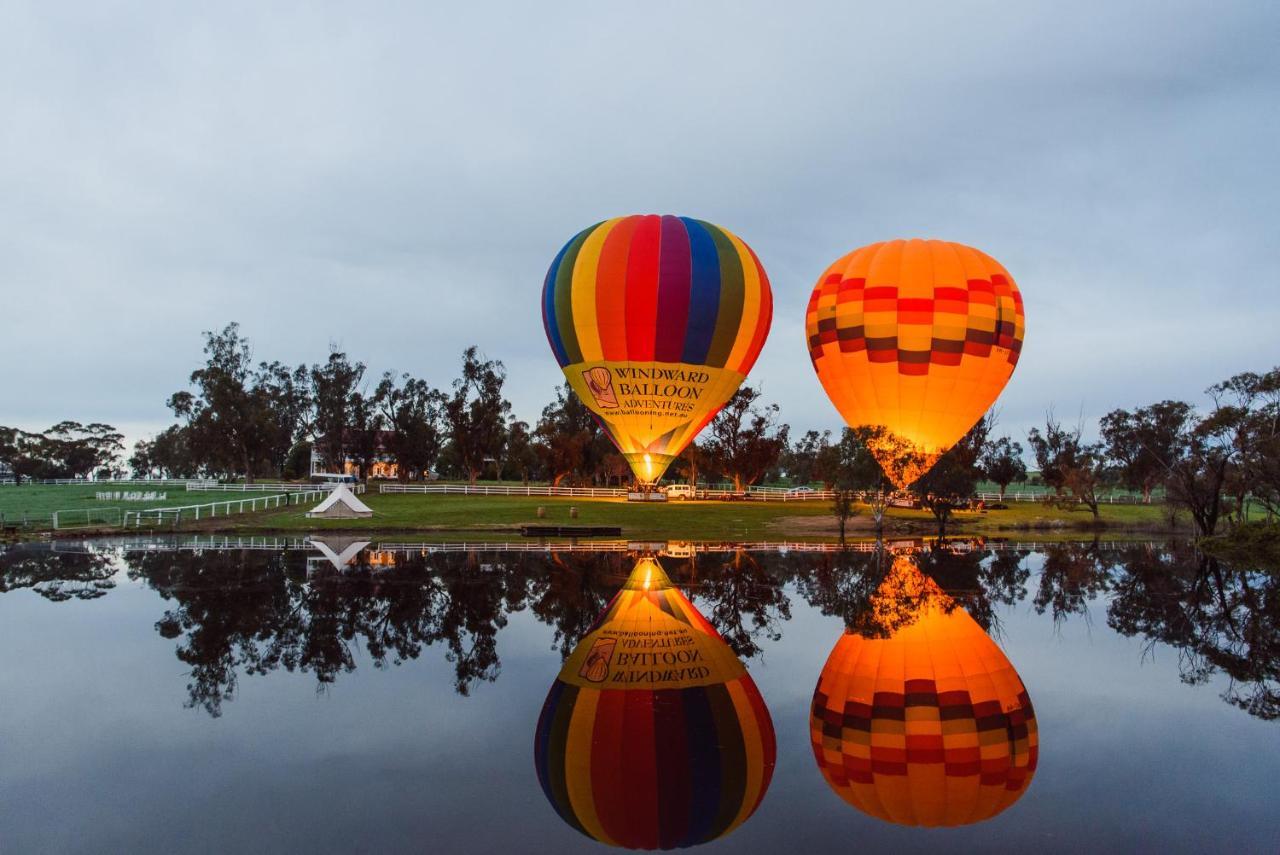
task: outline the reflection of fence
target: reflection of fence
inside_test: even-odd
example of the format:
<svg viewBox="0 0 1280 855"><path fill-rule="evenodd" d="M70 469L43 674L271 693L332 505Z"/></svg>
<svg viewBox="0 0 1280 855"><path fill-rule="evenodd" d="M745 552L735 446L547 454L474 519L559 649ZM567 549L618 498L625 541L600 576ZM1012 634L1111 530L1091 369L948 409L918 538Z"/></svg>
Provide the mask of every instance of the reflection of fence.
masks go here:
<svg viewBox="0 0 1280 855"><path fill-rule="evenodd" d="M772 552L780 554L803 553L875 552L877 548L920 548L923 541L897 540L879 544L872 540L851 541L844 545L828 542L761 541L755 542L650 542L615 540L582 540L577 542L484 541L436 543L424 542L377 542L368 547L375 551L425 556L436 553L480 552L485 553L651 553L687 557L691 553ZM308 537L197 535L131 535L102 540L56 540L38 547L57 552L76 553L182 551L309 551L316 548ZM949 541L946 549L956 552L1027 552L1066 547L1078 547L1101 552L1111 552L1140 547L1153 550L1166 549L1168 542L1161 540L1127 540L1105 541L1082 540L1056 541Z"/></svg>
<svg viewBox="0 0 1280 855"><path fill-rule="evenodd" d="M241 513L284 507L329 495L329 489L312 489L250 498L225 500L186 506L158 508L125 512L123 522L125 528L137 528L146 524L176 526L185 519L196 521Z"/></svg>
<svg viewBox="0 0 1280 855"><path fill-rule="evenodd" d="M379 542L371 548L381 551L426 555L437 553L480 552L555 553L566 552L653 553L664 555L674 551L685 557L690 553L763 552L832 553L849 552L872 553L880 549L920 548L922 541L906 540L878 542L874 540L849 541L845 543L796 541L716 542L649 542L614 540L584 540L569 542L487 542L483 541L443 543ZM1119 551L1139 544L1153 549L1163 547L1164 541L1083 541L947 541L947 550L954 552L1009 552L1034 551L1063 546L1083 546L1100 551Z"/></svg>

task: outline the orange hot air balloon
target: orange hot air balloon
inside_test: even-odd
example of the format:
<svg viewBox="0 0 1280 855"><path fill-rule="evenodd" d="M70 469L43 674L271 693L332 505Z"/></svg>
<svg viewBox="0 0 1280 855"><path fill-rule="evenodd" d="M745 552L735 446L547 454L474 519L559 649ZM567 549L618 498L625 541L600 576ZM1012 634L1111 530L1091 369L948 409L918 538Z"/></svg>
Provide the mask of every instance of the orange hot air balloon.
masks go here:
<svg viewBox="0 0 1280 855"><path fill-rule="evenodd" d="M892 823L919 826L959 826L987 820L1005 810L1025 793L1038 763L1038 731L1027 691L1008 659L980 626L916 566L909 555L896 555L890 573L873 598L872 624L889 629L888 638L872 638L847 632L835 646L819 678L811 709L810 736L817 764L829 786L846 801L864 813Z"/></svg>
<svg viewBox="0 0 1280 855"><path fill-rule="evenodd" d="M879 432L868 445L889 478L902 490L930 469L943 452L964 436L999 396L1018 362L1026 324L1021 294L1012 277L996 260L976 249L947 241L914 239L880 242L858 249L835 262L823 273L811 295L806 316L806 334L812 363L827 394L849 426L875 428Z"/></svg>
<svg viewBox="0 0 1280 855"><path fill-rule="evenodd" d="M727 644L672 583L654 558L642 558L597 623L570 655L546 699L535 735L535 766L545 794L565 823L603 843L634 849L675 848L700 844L726 835L751 816L767 792L775 761L775 737L769 713L753 681Z"/></svg>
<svg viewBox="0 0 1280 855"><path fill-rule="evenodd" d="M772 318L772 298L768 278L752 250L739 238L719 226L686 217L637 215L610 219L580 232L563 247L547 272L542 297L544 327L554 355L579 399L592 411L642 484L654 484L672 462L737 391L762 349Z"/></svg>

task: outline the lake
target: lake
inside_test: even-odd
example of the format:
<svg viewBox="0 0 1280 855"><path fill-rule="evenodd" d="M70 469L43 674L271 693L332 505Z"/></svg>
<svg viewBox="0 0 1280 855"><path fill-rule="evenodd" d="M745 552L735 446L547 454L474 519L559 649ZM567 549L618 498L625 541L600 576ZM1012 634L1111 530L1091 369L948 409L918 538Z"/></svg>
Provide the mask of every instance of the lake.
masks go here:
<svg viewBox="0 0 1280 855"><path fill-rule="evenodd" d="M14 546L0 551L0 852L604 852L592 836L645 845L700 844L707 852L1280 851L1280 578L1215 562L1178 543L900 543L835 552L804 545L618 544L509 550L478 546L300 539L149 538Z"/></svg>

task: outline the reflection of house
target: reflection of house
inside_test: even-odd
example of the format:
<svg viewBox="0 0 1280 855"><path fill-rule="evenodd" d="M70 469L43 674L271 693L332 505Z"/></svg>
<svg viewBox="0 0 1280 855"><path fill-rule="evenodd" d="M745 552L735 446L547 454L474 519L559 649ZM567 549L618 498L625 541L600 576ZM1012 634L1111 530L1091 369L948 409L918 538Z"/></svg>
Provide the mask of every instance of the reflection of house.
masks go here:
<svg viewBox="0 0 1280 855"><path fill-rule="evenodd" d="M398 475L398 467L393 456L388 449L390 441L394 434L390 431L379 431L375 447L375 454L365 474L366 479L396 479ZM359 464L349 453L344 460L340 472L329 472L318 448L325 443L322 439L312 444L310 474L314 477L340 475L359 476Z"/></svg>

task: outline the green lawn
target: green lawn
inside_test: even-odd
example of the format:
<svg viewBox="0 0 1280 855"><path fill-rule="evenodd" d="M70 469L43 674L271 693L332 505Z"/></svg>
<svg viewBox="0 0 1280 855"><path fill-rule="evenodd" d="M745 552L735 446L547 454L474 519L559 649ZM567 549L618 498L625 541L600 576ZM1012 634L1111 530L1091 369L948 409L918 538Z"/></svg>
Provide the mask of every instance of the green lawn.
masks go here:
<svg viewBox="0 0 1280 855"><path fill-rule="evenodd" d="M20 519L24 515L46 521L54 511L120 509L124 511L191 505L219 501L235 501L274 494L274 492L224 492L186 491L182 486L118 485L103 483L82 485L44 485L0 486L0 513L6 522ZM166 495L165 500L130 501L99 500L95 497L97 492L153 492Z"/></svg>
<svg viewBox="0 0 1280 855"><path fill-rule="evenodd" d="M503 539L518 535L517 526L527 523L621 526L624 537L639 539L757 540L835 537L836 529L829 501L777 503L735 502L681 502L641 504L618 499L590 499L382 494L371 492L362 497L376 513L371 520L311 520L304 513L314 503L199 521L199 530L253 532L372 531L454 539L460 535ZM97 501L95 492L118 487L90 484L65 486L39 485L0 488L0 513L10 522L25 512L47 521L51 511L116 508L134 510L249 498L270 493L188 492L180 488L119 486L121 490L154 490L168 493L166 501L140 502ZM1007 510L954 513L948 533L1015 533L1022 532L1078 534L1092 525L1088 510L1064 510L1032 502L1012 503ZM1114 505L1102 506L1102 520L1110 532L1168 530L1165 506ZM887 533L932 534L937 527L926 511L890 509ZM863 536L873 532L869 509L863 506L850 522L849 534ZM537 507L546 508L545 519L537 518ZM579 509L577 519L570 518L570 507Z"/></svg>
<svg viewBox="0 0 1280 855"><path fill-rule="evenodd" d="M423 495L386 495L371 493L362 497L375 513L370 520L316 520L305 518L305 509L296 508L228 518L225 525L242 532L343 530L347 531L414 532L455 537L460 533L510 536L519 524L621 525L625 537L639 539L755 540L835 536L835 523L829 501L778 503L712 502L629 503L621 499L585 499ZM1077 533L1093 523L1088 510L1065 511L1035 503L1020 503L1000 511L954 513L950 528L954 532L988 533L1029 531ZM1109 529L1134 531L1166 528L1167 522L1162 506L1115 505L1102 507L1102 519ZM887 531L930 534L936 526L929 512L891 509ZM869 509L862 507L850 525L850 533L865 534L872 530ZM546 509L545 519L537 519L537 507ZM578 509L577 519L570 518L570 507Z"/></svg>

